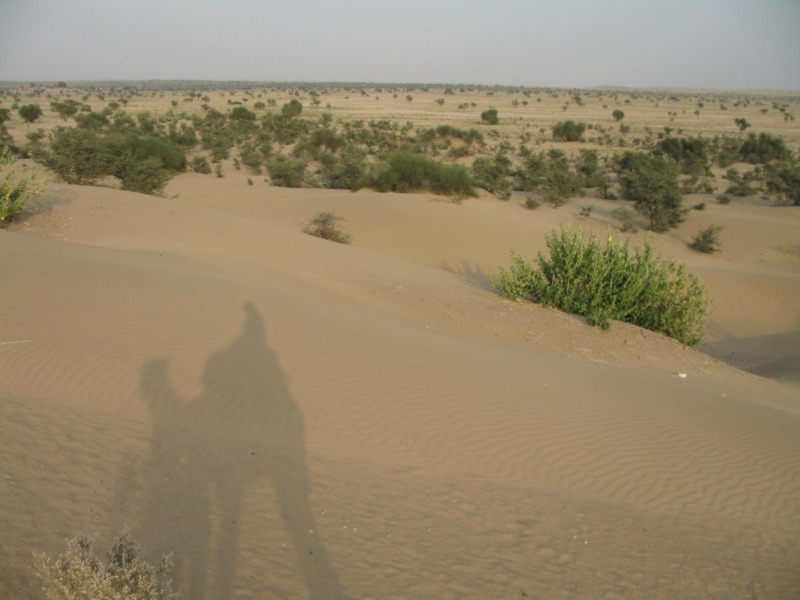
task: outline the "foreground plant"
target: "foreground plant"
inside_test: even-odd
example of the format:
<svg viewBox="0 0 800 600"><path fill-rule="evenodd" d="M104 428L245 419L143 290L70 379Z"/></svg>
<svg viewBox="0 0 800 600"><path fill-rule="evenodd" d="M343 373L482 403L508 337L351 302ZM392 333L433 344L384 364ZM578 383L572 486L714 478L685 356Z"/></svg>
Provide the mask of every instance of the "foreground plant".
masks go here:
<svg viewBox="0 0 800 600"><path fill-rule="evenodd" d="M590 324L608 328L612 319L626 322L667 335L689 346L695 346L703 340L703 323L708 314L710 301L704 288L695 276L687 274L685 265L679 265L672 259L663 260L655 255L648 235L643 248L631 252L628 243L615 242L610 228L606 244L602 245L593 232L587 239L581 230L562 225L561 232L554 231L545 236L551 256L549 260L540 253L536 262L539 268L527 263L512 251L512 262L509 273L501 268L499 278L490 277L490 284L507 297L515 299L528 298L536 302L586 317Z"/></svg>
<svg viewBox="0 0 800 600"><path fill-rule="evenodd" d="M48 600L172 600L180 598L180 593L172 591L169 580L161 584L158 577L172 566L171 555L165 556L155 567L137 558L138 548L128 537L128 533L124 532L117 537L108 556L108 566L101 562L92 553L93 540L83 534L67 541L67 550L52 565L44 554L35 556L35 567L39 576L44 582L43 589Z"/></svg>
<svg viewBox="0 0 800 600"><path fill-rule="evenodd" d="M3 150L0 154L0 222L9 222L15 219L30 202L45 192L47 188L47 181L35 182L37 172L36 168L30 170L21 179L17 180L13 167L17 157L7 150Z"/></svg>

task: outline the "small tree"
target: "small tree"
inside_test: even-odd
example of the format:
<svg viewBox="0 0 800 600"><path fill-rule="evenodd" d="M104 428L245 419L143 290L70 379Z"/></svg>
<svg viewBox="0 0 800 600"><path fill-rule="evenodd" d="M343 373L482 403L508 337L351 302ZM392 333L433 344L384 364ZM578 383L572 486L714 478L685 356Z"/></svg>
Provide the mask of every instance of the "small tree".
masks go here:
<svg viewBox="0 0 800 600"><path fill-rule="evenodd" d="M745 130L751 126L747 121L745 118L737 118L735 119L735 123L739 128L740 132L744 132Z"/></svg>
<svg viewBox="0 0 800 600"><path fill-rule="evenodd" d="M622 120L625 116L625 113L621 110L617 109L613 111L612 116L614 120L618 122Z"/></svg>
<svg viewBox="0 0 800 600"><path fill-rule="evenodd" d="M482 112L481 116L481 120L486 123L490 125L497 125L499 122L498 111L494 107Z"/></svg>
<svg viewBox="0 0 800 600"><path fill-rule="evenodd" d="M29 104L21 107L18 112L25 122L30 123L35 121L43 115L42 110L38 104Z"/></svg>

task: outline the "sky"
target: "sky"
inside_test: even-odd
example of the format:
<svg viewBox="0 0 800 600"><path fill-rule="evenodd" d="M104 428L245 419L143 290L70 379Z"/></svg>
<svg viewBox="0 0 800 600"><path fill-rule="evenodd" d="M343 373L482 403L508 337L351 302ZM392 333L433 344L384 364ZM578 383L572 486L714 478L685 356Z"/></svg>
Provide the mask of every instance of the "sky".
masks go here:
<svg viewBox="0 0 800 600"><path fill-rule="evenodd" d="M204 0L0 0L0 81L173 80L235 80L321 82L436 83L582 88L598 86L800 90L800 0Z"/></svg>

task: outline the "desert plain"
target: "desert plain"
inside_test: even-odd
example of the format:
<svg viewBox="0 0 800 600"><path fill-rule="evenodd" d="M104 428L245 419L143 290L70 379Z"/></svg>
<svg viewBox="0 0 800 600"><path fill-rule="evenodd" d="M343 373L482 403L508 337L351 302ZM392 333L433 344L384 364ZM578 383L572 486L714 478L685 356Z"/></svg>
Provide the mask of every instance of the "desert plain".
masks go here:
<svg viewBox="0 0 800 600"><path fill-rule="evenodd" d="M127 527L149 561L173 551L172 585L188 598L543 598L800 598L800 209L756 196L716 202L727 183L715 166L715 194L688 194L684 205L707 204L674 230L650 235L657 252L676 258L704 283L713 302L703 343L692 349L662 335L616 321L605 331L550 307L504 300L487 280L508 264L510 248L529 260L546 251L545 234L565 223L604 235L622 201L594 198L592 190L558 208L527 209L522 191L503 201L483 189L476 198L274 186L229 159L221 161L224 176L185 172L171 179L162 197L51 181L47 195L0 232L0 598L42 598L32 553L61 554L65 539L82 532L95 536L99 554ZM348 91L334 87L313 107L307 94L257 88L280 106L297 96L308 118L330 112L334 119L383 119L425 128L446 124L497 131L489 146L530 133L531 148L614 152L614 144L553 142L550 127L566 118L617 128L611 111L624 110L629 139L670 126L691 135L738 134L734 118L747 118L753 131L777 135L797 152L800 126L772 108L773 100L798 106L798 97L772 92L677 91L680 101L647 99L666 91L586 90L579 106L566 91L514 93L480 90ZM132 95L124 110L137 111L200 110L182 91ZM338 244L302 233L304 224L319 211L335 211L353 243ZM703 255L688 246L699 228L720 225L721 252ZM7 129L21 146L28 131L65 124L47 109L41 122L26 126L15 114ZM223 112L246 92L208 89L209 104ZM499 125L480 124L480 112L493 106L499 110ZM621 235L642 246L647 223L637 217L640 232ZM91 95L86 102L99 110L108 103ZM83 93L71 82L66 97Z"/></svg>

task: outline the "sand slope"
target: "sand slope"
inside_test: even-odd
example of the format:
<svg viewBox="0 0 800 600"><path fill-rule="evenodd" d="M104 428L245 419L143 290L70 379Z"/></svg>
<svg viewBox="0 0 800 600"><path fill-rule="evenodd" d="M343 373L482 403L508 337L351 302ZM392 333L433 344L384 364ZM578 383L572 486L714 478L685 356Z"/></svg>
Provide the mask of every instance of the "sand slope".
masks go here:
<svg viewBox="0 0 800 600"><path fill-rule="evenodd" d="M509 246L530 257L543 248L543 234L580 207L526 211L514 203L481 198L456 205L430 197L281 189L184 174L170 184L168 200L106 189L58 185L47 209L0 234L4 309L0 315L0 400L3 462L0 597L37 597L31 552L60 553L66 536L96 532L101 549L126 525L151 557L175 551L174 580L189 598L520 598L709 598L791 598L800 593L800 396L793 385L752 375L667 339L620 323L603 333L557 311L501 301L486 285L486 274L507 263ZM741 205L702 215L725 225L730 254L708 258L685 250L686 230L657 238L658 249L687 261L708 285L717 305L704 350L754 366L784 361L790 374L800 314L798 258L790 250L800 226L796 211ZM302 222L320 209L344 215L355 244L340 246L301 233ZM592 226L603 229L608 208L598 201Z"/></svg>

